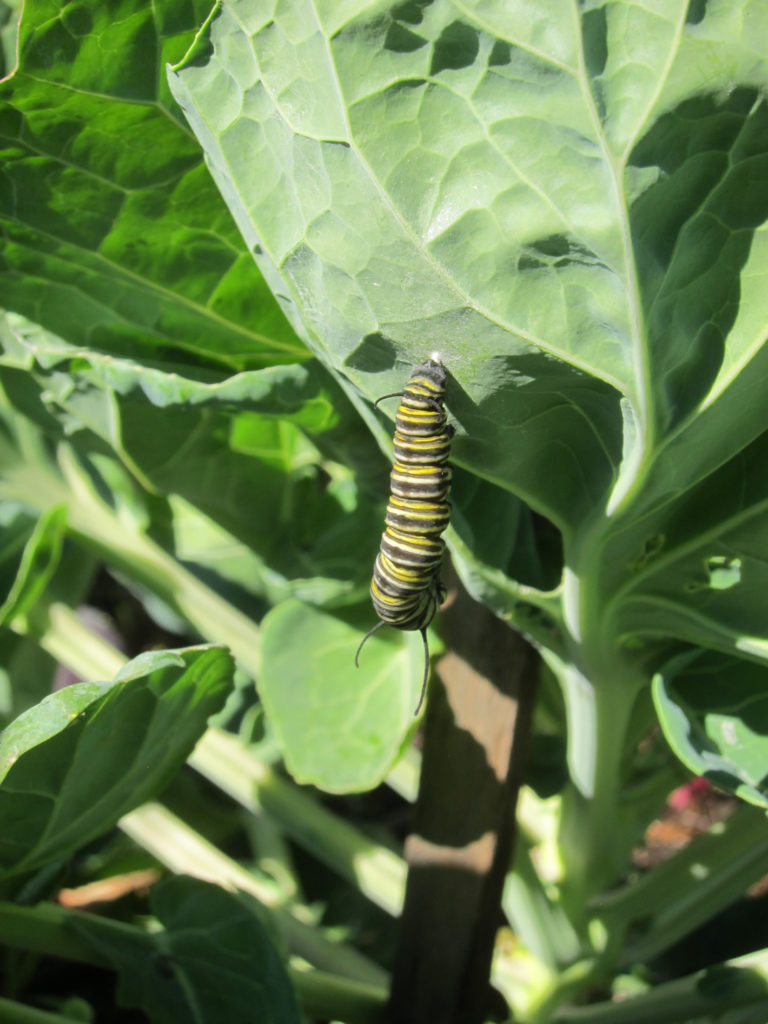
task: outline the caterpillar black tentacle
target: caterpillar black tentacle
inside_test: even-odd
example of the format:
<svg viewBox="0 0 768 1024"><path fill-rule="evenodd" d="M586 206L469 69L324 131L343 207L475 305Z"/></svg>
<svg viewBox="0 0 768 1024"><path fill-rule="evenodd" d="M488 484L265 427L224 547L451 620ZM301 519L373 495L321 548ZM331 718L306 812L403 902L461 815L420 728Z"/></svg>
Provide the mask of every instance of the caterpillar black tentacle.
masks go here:
<svg viewBox="0 0 768 1024"><path fill-rule="evenodd" d="M425 668L417 714L423 702L429 673L429 653L426 631L446 593L439 576L444 550L441 535L450 520L450 505L447 500L451 479L451 470L448 464L453 429L447 422L444 406L446 372L438 358L432 358L416 367L403 392L379 398L399 397L394 438L395 461L390 477L391 489L380 550L376 558L370 592L375 610L380 620L362 639L355 656L356 667L361 649L369 637L386 624L405 630L417 630L422 634L425 656Z"/></svg>

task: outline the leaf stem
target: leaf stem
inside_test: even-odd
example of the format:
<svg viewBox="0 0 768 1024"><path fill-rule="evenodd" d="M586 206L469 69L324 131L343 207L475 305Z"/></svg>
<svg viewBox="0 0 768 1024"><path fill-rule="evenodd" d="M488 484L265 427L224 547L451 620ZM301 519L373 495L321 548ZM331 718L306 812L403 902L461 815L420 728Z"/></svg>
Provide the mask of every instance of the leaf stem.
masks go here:
<svg viewBox="0 0 768 1024"><path fill-rule="evenodd" d="M61 445L59 451L60 474L48 463L43 463L39 452L33 463L17 462L6 468L2 489L6 495L21 500L41 513L59 504L66 504L69 529L79 543L102 558L106 563L147 588L181 615L204 637L215 637L215 642L226 644L240 663L253 675L257 675L260 646L260 630L252 621L181 565L150 538L127 525L99 496L90 479L80 466L68 445Z"/></svg>
<svg viewBox="0 0 768 1024"><path fill-rule="evenodd" d="M554 974L562 965L573 963L582 952L578 938L561 906L550 898L531 858L530 851L523 837L518 833L514 854L513 870L505 878L502 907L516 935L528 952L534 956Z"/></svg>
<svg viewBox="0 0 768 1024"><path fill-rule="evenodd" d="M299 907L288 908L280 905L276 887L262 880L219 851L215 846L158 803L148 803L120 819L122 830L173 872L189 875L249 893L270 909L291 950L310 963L338 975L382 987L386 985L388 976L384 970L351 947L328 940L319 929L310 923L311 915Z"/></svg>
<svg viewBox="0 0 768 1024"><path fill-rule="evenodd" d="M623 866L624 845L618 832L618 815L622 786L622 763L626 755L626 740L636 699L643 680L623 678L618 665L613 671L593 672L588 679L572 664L560 668L560 677L563 681L568 719L568 760L572 782L563 794L560 845L565 871L564 899L575 924L582 919L587 901L614 879Z"/></svg>
<svg viewBox="0 0 768 1024"><path fill-rule="evenodd" d="M189 761L194 768L252 813L267 813L298 843L353 884L373 902L394 917L402 910L406 875L406 863L395 853L365 837L361 832L344 822L295 785L280 776L266 762L234 736L218 729L209 729L198 744Z"/></svg>

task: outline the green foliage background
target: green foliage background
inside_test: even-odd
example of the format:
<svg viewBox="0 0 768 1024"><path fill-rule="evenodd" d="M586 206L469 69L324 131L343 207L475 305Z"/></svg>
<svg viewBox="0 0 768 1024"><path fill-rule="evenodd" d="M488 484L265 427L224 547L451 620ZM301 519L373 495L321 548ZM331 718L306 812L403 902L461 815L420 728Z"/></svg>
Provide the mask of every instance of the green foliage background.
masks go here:
<svg viewBox="0 0 768 1024"><path fill-rule="evenodd" d="M12 671L33 664L32 639L53 645L49 604L77 605L99 560L130 582L156 617L228 646L256 683L276 749L295 778L335 792L368 789L384 779L410 743L420 638L376 635L356 673L353 650L372 618L365 594L385 501L391 424L371 401L401 388L413 365L438 350L449 372L447 404L456 432L451 559L468 590L536 643L564 698L567 725L547 723L567 744L568 782L560 794L561 902L579 954L596 955L585 908L622 874L633 842L678 776L670 760L647 764L636 743L657 721L685 766L765 809L768 550L766 508L768 261L768 9L758 0L650 0L644 3L385 3L226 0L222 2L33 0L2 29L8 76L0 86L1 485L3 665L25 683L0 690L5 721L38 701L46 674Z"/></svg>

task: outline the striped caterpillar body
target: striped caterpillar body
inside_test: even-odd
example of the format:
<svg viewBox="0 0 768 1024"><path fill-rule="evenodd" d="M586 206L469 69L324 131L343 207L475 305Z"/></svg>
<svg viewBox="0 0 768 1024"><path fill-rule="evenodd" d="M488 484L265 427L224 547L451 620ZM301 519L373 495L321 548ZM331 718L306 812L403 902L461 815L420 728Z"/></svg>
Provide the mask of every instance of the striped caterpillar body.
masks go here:
<svg viewBox="0 0 768 1024"><path fill-rule="evenodd" d="M382 396L376 404L386 398L399 397L394 438L395 461L390 477L390 493L381 545L375 562L370 591L374 607L380 621L363 637L355 657L356 664L365 641L384 625L389 624L399 629L420 631L424 642L425 668L417 715L423 701L429 670L429 655L426 631L446 593L439 576L444 550L442 535L450 520L450 505L447 500L451 479L451 470L448 464L453 429L447 422L444 406L446 372L440 360L432 358L415 368L402 394Z"/></svg>

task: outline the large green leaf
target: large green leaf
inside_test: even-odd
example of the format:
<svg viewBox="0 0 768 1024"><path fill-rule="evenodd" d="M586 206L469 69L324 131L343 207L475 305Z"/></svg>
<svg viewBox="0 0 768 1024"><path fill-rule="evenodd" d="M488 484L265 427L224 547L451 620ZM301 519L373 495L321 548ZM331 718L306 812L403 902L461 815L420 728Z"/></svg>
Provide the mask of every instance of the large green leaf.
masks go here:
<svg viewBox="0 0 768 1024"><path fill-rule="evenodd" d="M708 477L642 519L640 532L636 524L616 533L607 549L614 557L612 573L617 588L611 599L610 628L616 629L622 642L636 643L640 636L653 642L671 636L698 644L747 653L760 658L768 657L768 624L764 610L764 596L768 587L768 518L768 483L764 469L768 455L768 432L761 435Z"/></svg>
<svg viewBox="0 0 768 1024"><path fill-rule="evenodd" d="M0 867L6 876L37 868L70 853L114 825L119 817L158 792L181 766L204 730L209 717L221 708L230 687L233 668L231 656L221 647L203 647L143 654L126 665L113 682L78 683L53 694L17 718L0 735Z"/></svg>
<svg viewBox="0 0 768 1024"><path fill-rule="evenodd" d="M286 601L267 615L263 623L262 668L257 684L289 769L295 778L335 793L367 789L379 784L401 752L404 742L415 725L414 711L418 702L424 666L422 641L418 634L410 634L407 639L393 630L373 636L360 654L358 670L354 665L355 652L369 624L355 626L297 601Z"/></svg>
<svg viewBox="0 0 768 1024"><path fill-rule="evenodd" d="M297 2L276 13L257 3L225 3L212 29L213 55L171 79L175 94L205 147L216 180L275 291L300 306L307 341L333 366L344 369L372 398L402 386L403 368L382 378L398 357L411 363L438 348L457 382L449 398L460 430L456 456L488 474L510 481L555 518L566 521L596 502L619 458L617 396L607 384L628 377L622 343L630 328L620 280L604 263L609 259L625 272L620 218L593 217L611 183L612 169L601 163L584 97L574 45L554 60L510 46L447 3L373 13L347 5L344 17ZM562 466L560 474L544 475L539 469L542 445ZM538 118L514 120L527 97ZM566 123L560 130L543 122L559 108ZM573 253L566 237L569 228L585 232ZM609 366L590 378L598 352L608 357ZM545 160L547 133L558 161Z"/></svg>
<svg viewBox="0 0 768 1024"><path fill-rule="evenodd" d="M18 69L0 88L0 275L4 305L55 331L70 342L159 364L209 365L230 370L302 358L303 349L282 317L243 245L168 92L161 68L184 52L210 7L206 0L149 5L143 0L114 0L106 4L85 4L71 0L40 0L25 6L20 26Z"/></svg>
<svg viewBox="0 0 768 1024"><path fill-rule="evenodd" d="M696 651L678 656L665 666L654 679L653 696L666 738L679 757L695 774L707 777L713 784L732 791L753 804L768 810L768 673L764 666L746 664L735 658L713 652Z"/></svg>
<svg viewBox="0 0 768 1024"><path fill-rule="evenodd" d="M316 360L243 372L224 381L205 383L77 348L16 316L7 316L4 323L0 379L13 406L56 439L77 434L79 449L99 452L98 472L114 504L121 500L137 507L147 501L135 486L173 498L175 514L170 523L175 550L182 559L199 564L274 603L293 594L317 603L355 601L367 589L369 566L358 557L361 550L375 550L380 514L365 491L384 488L385 461L341 389ZM104 441L135 479L133 487L103 455ZM30 454L16 456L32 471Z"/></svg>
<svg viewBox="0 0 768 1024"><path fill-rule="evenodd" d="M596 4L514 5L498 0L468 7L451 2L382 5L224 0L205 40L170 77L171 88L207 155L213 176L271 287L316 354L370 399L401 389L412 365L437 349L448 367L447 406L456 429L454 461L510 490L562 531L564 571L561 588L518 556L499 561L483 550L483 513L468 505L457 512L458 536L448 536L461 574L472 590L551 649L566 692L572 776L586 795L616 783L619 736L634 696L663 656L691 641L738 655L760 660L768 654L768 623L759 611L768 555L760 465L768 424L765 387L768 310L768 58L768 10L760 0Z"/></svg>
<svg viewBox="0 0 768 1024"><path fill-rule="evenodd" d="M217 182L277 292L299 303L307 340L374 397L383 387L369 378L403 355L412 362L437 347L457 381L450 402L460 429L456 457L506 482L562 523L575 524L606 491L622 454L617 391L629 398L643 448L718 384L732 378L755 353L760 312L753 309L723 361L723 338L733 325L740 272L764 274L753 254L753 232L765 220L763 112L757 90L768 78L765 64L754 60L754 41L768 30L761 6L743 2L750 19L730 17L731 5L708 4L703 18L687 24L687 2L669 0L647 9L622 3L585 11L579 26L566 5L540 16L494 2L473 13L447 2L371 12L366 5L346 4L344 14L297 0L278 9L248 0L229 0L212 27L213 53L172 77L172 87L209 156ZM730 60L701 72L714 38L724 41ZM541 473L541 464L554 457L559 473ZM721 234L706 233L709 223L723 224Z"/></svg>

